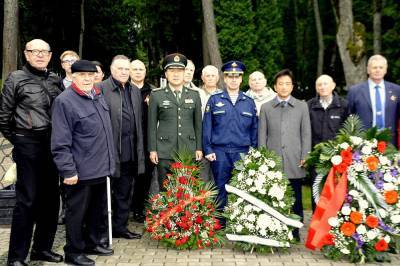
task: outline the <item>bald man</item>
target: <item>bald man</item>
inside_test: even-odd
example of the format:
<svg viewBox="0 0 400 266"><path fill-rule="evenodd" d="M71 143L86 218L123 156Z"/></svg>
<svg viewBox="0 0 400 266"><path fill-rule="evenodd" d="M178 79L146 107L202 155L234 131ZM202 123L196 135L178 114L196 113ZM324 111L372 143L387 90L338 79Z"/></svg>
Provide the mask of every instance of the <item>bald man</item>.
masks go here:
<svg viewBox="0 0 400 266"><path fill-rule="evenodd" d="M317 96L307 101L309 109L312 133L312 147L320 143L334 138L345 120L348 116L348 105L346 100L338 96L334 91L336 84L330 75L322 75L317 78L315 85L316 87ZM316 176L315 170L313 168L311 171L312 183ZM313 211L315 208L315 204L312 199Z"/></svg>
<svg viewBox="0 0 400 266"><path fill-rule="evenodd" d="M61 92L59 87L60 81L57 75L49 71L47 67L52 55L49 44L41 39L34 39L26 44L24 54L27 62L22 69L12 72L5 81L0 98L0 132L14 145L13 158L17 165L16 204L13 212L8 257L8 265L20 266L26 265L25 260L29 251L33 233L33 244L30 259L52 262L61 262L64 257L51 251L57 226L59 203L59 196L58 175L52 157L50 149L51 121L50 113L53 101Z"/></svg>
<svg viewBox="0 0 400 266"><path fill-rule="evenodd" d="M145 173L138 175L137 179L134 183L132 203L131 208L133 212L133 218L138 222L143 223L145 218L144 213L144 206L147 199L151 183L153 170L154 170L154 164L152 164L149 158L149 154L147 150L147 127L148 107L149 97L151 92L155 87L149 83L145 82L146 74L146 69L145 65L142 61L138 60L133 60L130 64L130 76L132 87L139 89L141 94L142 114L141 122L142 120L143 137L144 149L146 153L145 158Z"/></svg>
<svg viewBox="0 0 400 266"><path fill-rule="evenodd" d="M264 74L263 73L259 71L255 71L249 75L249 81L248 79L250 89L245 94L253 98L255 102L257 110L257 114L259 115L261 107L262 104L271 100L275 98L276 94L272 89L267 86L267 81Z"/></svg>

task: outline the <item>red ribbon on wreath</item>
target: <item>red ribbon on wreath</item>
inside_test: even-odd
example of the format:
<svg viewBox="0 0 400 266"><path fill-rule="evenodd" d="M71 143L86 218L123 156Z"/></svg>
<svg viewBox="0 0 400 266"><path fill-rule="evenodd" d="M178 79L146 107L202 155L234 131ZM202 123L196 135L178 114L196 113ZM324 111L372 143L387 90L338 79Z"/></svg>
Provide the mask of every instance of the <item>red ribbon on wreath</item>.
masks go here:
<svg viewBox="0 0 400 266"><path fill-rule="evenodd" d="M316 249L321 249L324 245L328 244L327 241L331 227L328 223L328 219L332 217L336 217L343 204L347 191L347 185L348 181L347 176L347 171L344 171L340 177L336 178L337 171L332 167L328 175L321 193L320 199L311 220L307 238L305 246L309 249L315 250Z"/></svg>

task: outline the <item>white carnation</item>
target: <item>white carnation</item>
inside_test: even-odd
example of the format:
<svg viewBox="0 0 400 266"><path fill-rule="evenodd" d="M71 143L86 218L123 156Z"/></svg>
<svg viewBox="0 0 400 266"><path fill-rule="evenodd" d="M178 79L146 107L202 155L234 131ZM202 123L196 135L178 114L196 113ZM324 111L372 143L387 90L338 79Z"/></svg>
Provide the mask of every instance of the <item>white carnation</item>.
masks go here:
<svg viewBox="0 0 400 266"><path fill-rule="evenodd" d="M237 224L235 228L237 232L241 232L243 229L243 227L240 223L238 226Z"/></svg>
<svg viewBox="0 0 400 266"><path fill-rule="evenodd" d="M386 210L382 209L378 209L379 215L380 213L381 218L384 218L388 215L387 214Z"/></svg>
<svg viewBox="0 0 400 266"><path fill-rule="evenodd" d="M379 160L382 165L388 165L390 164L390 160L385 156L379 156Z"/></svg>
<svg viewBox="0 0 400 266"><path fill-rule="evenodd" d="M282 200L284 196L284 191L279 185L275 184L269 189L268 195L274 197L278 200Z"/></svg>
<svg viewBox="0 0 400 266"><path fill-rule="evenodd" d="M250 214L247 218L248 221L253 222L257 219L256 218L254 214Z"/></svg>
<svg viewBox="0 0 400 266"><path fill-rule="evenodd" d="M370 240L372 240L376 238L377 236L377 232L374 230L369 230L367 233L367 238Z"/></svg>
<svg viewBox="0 0 400 266"><path fill-rule="evenodd" d="M245 181L246 185L251 186L253 184L253 180L251 178L247 178Z"/></svg>
<svg viewBox="0 0 400 266"><path fill-rule="evenodd" d="M362 163L355 163L353 166L355 170L355 171L360 172L364 171L364 164Z"/></svg>
<svg viewBox="0 0 400 266"><path fill-rule="evenodd" d="M338 219L336 218L338 217L330 217L328 220L328 224L332 226L333 227L337 227L339 223Z"/></svg>
<svg viewBox="0 0 400 266"><path fill-rule="evenodd" d="M342 248L344 249L340 249L340 252L344 254L348 254L351 252L346 248Z"/></svg>
<svg viewBox="0 0 400 266"><path fill-rule="evenodd" d="M244 208L244 212L247 213L251 212L252 210L252 205L246 205Z"/></svg>
<svg viewBox="0 0 400 266"><path fill-rule="evenodd" d="M262 173L266 173L268 170L269 169L267 165L264 164L259 167L259 171Z"/></svg>
<svg viewBox="0 0 400 266"><path fill-rule="evenodd" d="M269 159L268 165L270 168L274 168L276 165L276 163L274 161L270 160Z"/></svg>
<svg viewBox="0 0 400 266"><path fill-rule="evenodd" d="M392 182L396 180L396 178L395 178L390 174L392 173L386 172L384 175L384 181L387 182Z"/></svg>
<svg viewBox="0 0 400 266"><path fill-rule="evenodd" d="M249 173L248 172L249 176L254 176L256 173L256 171L252 169L248 171L250 172Z"/></svg>
<svg viewBox="0 0 400 266"><path fill-rule="evenodd" d="M359 192L355 190L351 190L347 193L353 197L358 197L359 196Z"/></svg>
<svg viewBox="0 0 400 266"><path fill-rule="evenodd" d="M344 215L350 215L351 211L350 207L348 206L343 206L341 210L341 213Z"/></svg>
<svg viewBox="0 0 400 266"><path fill-rule="evenodd" d="M390 243L391 239L389 235L386 235L384 238L384 240L388 243Z"/></svg>
<svg viewBox="0 0 400 266"><path fill-rule="evenodd" d="M344 142L340 144L340 148L346 150L349 146L350 145L346 142Z"/></svg>
<svg viewBox="0 0 400 266"><path fill-rule="evenodd" d="M392 215L390 218L392 223L396 224L400 223L400 215Z"/></svg>
<svg viewBox="0 0 400 266"><path fill-rule="evenodd" d="M266 214L263 214L259 215L256 223L257 227L257 228L264 229L265 229L271 226L272 222L272 220L270 216Z"/></svg>
<svg viewBox="0 0 400 266"><path fill-rule="evenodd" d="M387 191L396 190L396 186L392 183L384 183L383 188L383 189Z"/></svg>
<svg viewBox="0 0 400 266"><path fill-rule="evenodd" d="M262 154L258 151L257 151L253 154L254 158L259 158L261 155Z"/></svg>
<svg viewBox="0 0 400 266"><path fill-rule="evenodd" d="M359 205L360 209L364 210L368 208L368 201L360 199L358 203L359 203Z"/></svg>
<svg viewBox="0 0 400 266"><path fill-rule="evenodd" d="M368 145L366 145L362 147L361 152L366 155L367 155L371 154L372 150L372 147Z"/></svg>
<svg viewBox="0 0 400 266"><path fill-rule="evenodd" d="M356 230L357 232L358 233L363 235L364 234L368 231L367 230L365 226L361 224L361 225L358 226Z"/></svg>
<svg viewBox="0 0 400 266"><path fill-rule="evenodd" d="M332 157L331 160L332 164L335 165L339 165L342 161L342 157L340 155L336 155Z"/></svg>
<svg viewBox="0 0 400 266"><path fill-rule="evenodd" d="M350 136L350 140L354 145L358 145L362 142L362 138L354 136Z"/></svg>

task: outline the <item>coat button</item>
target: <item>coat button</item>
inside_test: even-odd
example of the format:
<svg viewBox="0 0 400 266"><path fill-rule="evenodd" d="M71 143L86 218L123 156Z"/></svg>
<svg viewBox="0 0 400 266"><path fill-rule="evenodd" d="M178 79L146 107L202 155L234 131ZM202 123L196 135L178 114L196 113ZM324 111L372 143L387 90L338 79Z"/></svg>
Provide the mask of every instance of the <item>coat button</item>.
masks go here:
<svg viewBox="0 0 400 266"><path fill-rule="evenodd" d="M181 116L178 116L178 119L181 119Z"/></svg>
<svg viewBox="0 0 400 266"><path fill-rule="evenodd" d="M179 124L178 127L181 127L181 124Z"/></svg>
<svg viewBox="0 0 400 266"><path fill-rule="evenodd" d="M180 109L182 108L178 108L178 111L182 110Z"/></svg>

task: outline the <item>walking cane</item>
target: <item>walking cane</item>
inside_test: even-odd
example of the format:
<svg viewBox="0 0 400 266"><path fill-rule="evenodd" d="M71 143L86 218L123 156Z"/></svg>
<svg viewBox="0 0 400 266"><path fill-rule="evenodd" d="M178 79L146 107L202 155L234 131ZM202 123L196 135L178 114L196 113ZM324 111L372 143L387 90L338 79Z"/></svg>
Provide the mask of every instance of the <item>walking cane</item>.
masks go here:
<svg viewBox="0 0 400 266"><path fill-rule="evenodd" d="M107 176L107 205L108 223L108 234L109 244L109 248L112 248L112 227L111 214L112 216L111 209L111 193L110 182L110 178L111 177Z"/></svg>

